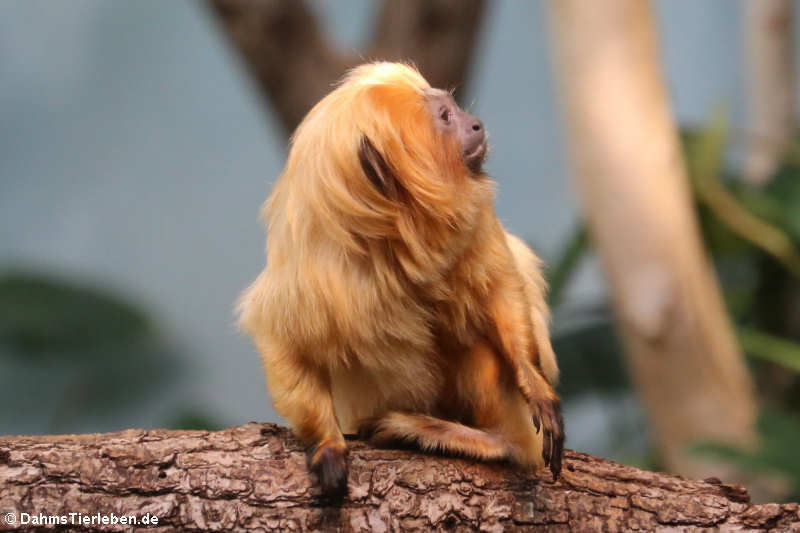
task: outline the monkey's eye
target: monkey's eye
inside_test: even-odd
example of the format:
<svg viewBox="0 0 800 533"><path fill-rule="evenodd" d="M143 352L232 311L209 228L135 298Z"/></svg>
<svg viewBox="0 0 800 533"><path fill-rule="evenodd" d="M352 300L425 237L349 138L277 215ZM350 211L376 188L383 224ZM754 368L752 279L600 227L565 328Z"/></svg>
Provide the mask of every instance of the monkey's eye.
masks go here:
<svg viewBox="0 0 800 533"><path fill-rule="evenodd" d="M445 123L449 123L450 119L450 111L449 109L445 107L440 112L440 117Z"/></svg>

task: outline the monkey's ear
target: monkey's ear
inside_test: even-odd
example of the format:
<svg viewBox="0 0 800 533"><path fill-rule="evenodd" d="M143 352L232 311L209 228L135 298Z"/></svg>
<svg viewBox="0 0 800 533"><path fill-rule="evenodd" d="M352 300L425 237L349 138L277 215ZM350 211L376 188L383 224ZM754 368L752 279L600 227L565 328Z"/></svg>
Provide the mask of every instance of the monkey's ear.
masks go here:
<svg viewBox="0 0 800 533"><path fill-rule="evenodd" d="M366 175L378 190L385 196L389 198L395 199L399 191L400 185L396 177L386 161L366 135L362 135L359 146L359 158L362 168Z"/></svg>

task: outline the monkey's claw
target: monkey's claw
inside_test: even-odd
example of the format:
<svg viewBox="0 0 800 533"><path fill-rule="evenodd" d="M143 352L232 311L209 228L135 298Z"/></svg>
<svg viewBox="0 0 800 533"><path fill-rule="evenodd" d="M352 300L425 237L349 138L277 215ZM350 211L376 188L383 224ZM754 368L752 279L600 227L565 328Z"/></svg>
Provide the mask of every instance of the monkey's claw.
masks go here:
<svg viewBox="0 0 800 533"><path fill-rule="evenodd" d="M564 439L563 422L560 406L560 401L556 399L541 399L532 406L532 415L533 423L537 431L542 431L542 456L546 467L550 468L554 482L560 474L562 466L562 459Z"/></svg>
<svg viewBox="0 0 800 533"><path fill-rule="evenodd" d="M330 445L322 445L312 450L308 455L309 469L317 474L322 493L326 496L340 501L347 493L347 473L346 450Z"/></svg>

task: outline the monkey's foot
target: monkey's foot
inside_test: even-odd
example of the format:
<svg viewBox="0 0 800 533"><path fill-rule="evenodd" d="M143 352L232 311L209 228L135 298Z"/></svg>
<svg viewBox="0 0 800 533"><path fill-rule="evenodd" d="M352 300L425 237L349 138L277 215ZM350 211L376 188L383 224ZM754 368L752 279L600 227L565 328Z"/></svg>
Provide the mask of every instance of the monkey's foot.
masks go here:
<svg viewBox="0 0 800 533"><path fill-rule="evenodd" d="M346 459L347 449L345 444L323 442L308 451L308 461L309 469L317 474L322 491L325 496L338 500L343 498L347 493L347 464Z"/></svg>
<svg viewBox="0 0 800 533"><path fill-rule="evenodd" d="M545 465L550 468L554 481L558 478L562 467L562 458L564 439L563 418L561 412L560 401L556 399L539 399L529 404L531 409L533 423L537 431L542 431L542 455Z"/></svg>

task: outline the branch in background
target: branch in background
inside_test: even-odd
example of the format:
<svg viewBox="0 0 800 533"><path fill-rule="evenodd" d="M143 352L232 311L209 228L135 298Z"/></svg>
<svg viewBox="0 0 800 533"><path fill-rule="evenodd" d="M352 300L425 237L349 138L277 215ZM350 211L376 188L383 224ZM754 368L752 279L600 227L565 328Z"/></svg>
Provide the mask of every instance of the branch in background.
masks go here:
<svg viewBox="0 0 800 533"><path fill-rule="evenodd" d="M518 468L395 450L376 450L358 441L350 441L349 495L341 505L320 499L306 468L304 448L288 431L271 424L249 424L218 432L191 431L133 430L108 434L0 438L0 530L41 530L40 526L18 524L22 512L34 516L81 514L157 516L159 531L404 531L465 530L498 531L651 531L665 529L701 531L773 531L800 525L798 504L752 505L745 489L716 480L694 481L638 469L565 450L565 468L558 483L521 473ZM67 527L71 531L131 530L128 527ZM16 527L5 522L8 513L15 513Z"/></svg>
<svg viewBox="0 0 800 533"><path fill-rule="evenodd" d="M285 129L291 132L312 105L330 91L331 85L348 66L349 60L332 49L315 18L304 2L299 0L211 0L210 3L222 26L254 77L266 102L274 107Z"/></svg>
<svg viewBox="0 0 800 533"><path fill-rule="evenodd" d="M786 146L791 140L794 129L796 107L795 100L795 77L793 27L793 0L743 0L741 4L747 71L748 111L748 129L756 136L774 139L779 142L765 144L752 139L747 144L745 166L745 180L753 184L764 184L773 176Z"/></svg>
<svg viewBox="0 0 800 533"><path fill-rule="evenodd" d="M432 86L447 89L456 88L456 98L463 97L463 85L468 79L485 10L485 0L389 0L384 2L374 30L372 43L368 47L368 59L411 60L419 69Z"/></svg>
<svg viewBox="0 0 800 533"><path fill-rule="evenodd" d="M291 133L310 108L326 94L347 69L365 61L378 59L412 61L434 86L447 88L463 86L468 77L485 8L485 0L387 0L380 11L372 40L364 49L365 54L347 53L337 50L321 29L314 15L303 0L209 0L215 14L256 80L266 103L275 109L285 130Z"/></svg>

